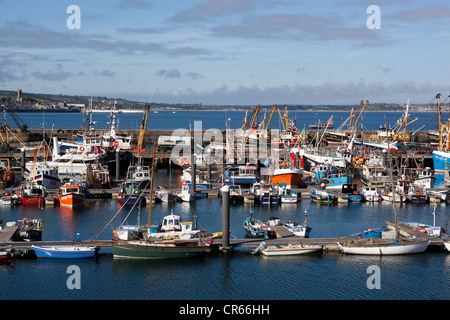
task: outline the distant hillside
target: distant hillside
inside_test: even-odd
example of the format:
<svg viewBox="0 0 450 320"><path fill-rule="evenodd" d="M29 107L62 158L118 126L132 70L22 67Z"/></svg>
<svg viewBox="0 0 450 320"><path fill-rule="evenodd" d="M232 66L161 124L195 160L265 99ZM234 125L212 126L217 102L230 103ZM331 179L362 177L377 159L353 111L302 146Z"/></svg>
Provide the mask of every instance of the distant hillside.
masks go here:
<svg viewBox="0 0 450 320"><path fill-rule="evenodd" d="M32 93L22 92L23 102L22 109L27 108L26 104L33 104L37 102L43 105L49 105L61 103L89 105L89 96L54 94ZM181 104L151 103L152 109L160 109L177 110L183 109L196 110L218 110L226 108L228 110L246 110L253 106L243 105L204 105L200 103L194 104ZM119 98L111 98L98 96L93 98L93 106L104 108L113 107L116 102L116 108L123 109L142 109L146 102L131 101ZM304 105L292 104L287 106L289 111L309 110L313 110L317 111L322 110L327 110L350 111L352 107L357 107L357 104L353 105ZM368 111L397 111L404 110L404 106L399 104L379 103L369 104ZM0 102L15 103L17 96L17 91L0 90ZM270 109L272 105L261 105L261 109Z"/></svg>

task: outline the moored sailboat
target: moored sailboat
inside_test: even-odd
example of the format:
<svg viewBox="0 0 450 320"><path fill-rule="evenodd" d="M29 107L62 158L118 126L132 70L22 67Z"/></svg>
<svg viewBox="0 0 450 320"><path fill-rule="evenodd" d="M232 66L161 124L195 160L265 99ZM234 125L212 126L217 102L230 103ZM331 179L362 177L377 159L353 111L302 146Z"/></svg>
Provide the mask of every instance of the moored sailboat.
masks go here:
<svg viewBox="0 0 450 320"><path fill-rule="evenodd" d="M153 157L152 172L150 186L150 200L148 218L148 224L143 233L143 238L135 240L123 240L117 239L113 241L113 257L116 259L168 259L194 257L202 255L209 251L209 243L204 243L203 238L199 237L196 239L172 239L164 240L152 238L148 235L155 231L155 226L151 226L151 211L152 205L151 203L153 191L153 183L155 171L154 158L155 160L155 148L154 146Z"/></svg>

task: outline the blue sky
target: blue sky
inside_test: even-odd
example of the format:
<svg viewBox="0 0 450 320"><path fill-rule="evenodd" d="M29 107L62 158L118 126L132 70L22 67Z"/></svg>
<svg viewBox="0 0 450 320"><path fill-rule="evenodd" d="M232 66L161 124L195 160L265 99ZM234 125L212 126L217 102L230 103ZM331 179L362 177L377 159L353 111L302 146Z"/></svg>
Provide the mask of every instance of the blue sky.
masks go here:
<svg viewBox="0 0 450 320"><path fill-rule="evenodd" d="M383 0L303 1L297 0L172 0L20 1L0 0L0 88L6 90L21 89L25 92L85 95L116 97L148 102L248 105L265 104L358 104L361 99L377 102L405 103L409 97L412 103L429 103L439 91L445 97L450 94L450 5L449 1ZM72 15L65 12L70 5L78 5L81 11L81 29L67 29L66 21ZM372 15L366 11L371 4L380 7L380 29L367 29L366 21Z"/></svg>

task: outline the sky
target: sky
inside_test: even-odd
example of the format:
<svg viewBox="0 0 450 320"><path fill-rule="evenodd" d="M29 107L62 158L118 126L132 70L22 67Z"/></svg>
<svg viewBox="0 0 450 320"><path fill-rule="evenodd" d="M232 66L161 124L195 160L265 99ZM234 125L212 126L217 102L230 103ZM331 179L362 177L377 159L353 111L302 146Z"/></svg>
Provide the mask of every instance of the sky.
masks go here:
<svg viewBox="0 0 450 320"><path fill-rule="evenodd" d="M450 1L386 0L344 0L340 1L272 0L116 0L77 1L57 0L24 1L0 0L0 89L37 93L101 96L146 102L169 103L197 103L205 105L308 104L357 105L361 101L396 103L430 103L438 92L447 97L450 93ZM79 8L79 13L69 9L73 4Z"/></svg>

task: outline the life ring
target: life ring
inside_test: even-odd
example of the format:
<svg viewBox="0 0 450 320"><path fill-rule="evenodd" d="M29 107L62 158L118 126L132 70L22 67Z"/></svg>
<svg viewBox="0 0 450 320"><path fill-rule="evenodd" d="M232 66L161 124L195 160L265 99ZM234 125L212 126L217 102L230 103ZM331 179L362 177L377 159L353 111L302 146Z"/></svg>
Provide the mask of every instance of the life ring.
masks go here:
<svg viewBox="0 0 450 320"><path fill-rule="evenodd" d="M79 149L82 153L84 151L84 147L80 146L82 147L79 147Z"/></svg>

